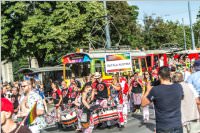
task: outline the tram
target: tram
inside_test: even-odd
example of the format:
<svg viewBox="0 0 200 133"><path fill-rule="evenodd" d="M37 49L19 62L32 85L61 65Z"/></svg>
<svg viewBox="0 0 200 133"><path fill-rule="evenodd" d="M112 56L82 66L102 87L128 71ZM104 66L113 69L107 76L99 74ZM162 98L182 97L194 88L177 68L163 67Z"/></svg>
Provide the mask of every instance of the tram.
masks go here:
<svg viewBox="0 0 200 133"><path fill-rule="evenodd" d="M173 57L175 61L176 60L177 62L181 62L187 66L188 69L189 67L191 71L192 69L192 67L195 61L196 60L200 59L200 50L182 50L184 51L179 51L175 53Z"/></svg>
<svg viewBox="0 0 200 133"><path fill-rule="evenodd" d="M191 60L196 60L200 59L200 50L182 50L184 51L179 51L175 53L174 58L178 58L183 57L181 58L187 57Z"/></svg>
<svg viewBox="0 0 200 133"><path fill-rule="evenodd" d="M102 75L102 79L105 81L112 79L112 76L108 73L106 73L105 66L105 58L106 54L116 54L128 52L131 54L133 71L134 70L138 70L141 72L143 71L141 70L147 69L146 60L145 61L146 53L139 50L92 50L94 51L90 51L87 53L82 52L72 53L68 54L62 57L63 71L63 76L65 80L73 75L75 77L82 77L87 76L91 73L100 72ZM66 69L66 68L70 68L72 74L67 74Z"/></svg>
<svg viewBox="0 0 200 133"><path fill-rule="evenodd" d="M70 78L73 77L83 77L88 76L96 72L100 72L102 75L102 79L107 82L108 81L109 83L109 80L113 78L112 77L111 73L106 73L105 62L105 56L108 54L114 54L127 53L127 52L131 54L132 64L132 70L137 71L141 73L145 71L150 71L150 73L154 67L159 68L159 64L158 63L161 56L165 57L164 58L164 65L168 67L168 57L170 53L169 51L165 50L150 50L144 51L127 49L113 50L100 49L98 50L91 50L88 52L82 52L70 53L62 57L63 71L63 76L65 80ZM71 70L70 75L66 70L67 67Z"/></svg>
<svg viewBox="0 0 200 133"><path fill-rule="evenodd" d="M159 68L159 61L161 56L165 57L164 58L164 66L168 66L168 57L170 53L171 55L170 51L164 50L148 50L144 52L146 53L146 59L148 71L152 71L153 68Z"/></svg>

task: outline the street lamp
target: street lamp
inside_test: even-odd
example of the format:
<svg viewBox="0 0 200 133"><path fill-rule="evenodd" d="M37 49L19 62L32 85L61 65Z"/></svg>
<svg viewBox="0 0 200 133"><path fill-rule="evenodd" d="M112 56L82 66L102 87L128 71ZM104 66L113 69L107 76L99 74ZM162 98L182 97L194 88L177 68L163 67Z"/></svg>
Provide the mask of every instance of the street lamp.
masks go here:
<svg viewBox="0 0 200 133"><path fill-rule="evenodd" d="M184 24L184 18L182 18L183 31L184 37L184 47L185 51L187 48L186 45L187 47L186 40L185 27Z"/></svg>
<svg viewBox="0 0 200 133"><path fill-rule="evenodd" d="M190 25L191 37L192 41L191 39L192 45L192 49L195 50L196 49L195 46L195 42L193 29L192 25L191 12L190 4L190 0L188 2L188 9L189 15Z"/></svg>
<svg viewBox="0 0 200 133"><path fill-rule="evenodd" d="M105 25L106 36L106 48L110 48L111 46L111 42L109 28L108 20L107 11L106 0L103 0L105 13L106 18L105 16L106 26Z"/></svg>

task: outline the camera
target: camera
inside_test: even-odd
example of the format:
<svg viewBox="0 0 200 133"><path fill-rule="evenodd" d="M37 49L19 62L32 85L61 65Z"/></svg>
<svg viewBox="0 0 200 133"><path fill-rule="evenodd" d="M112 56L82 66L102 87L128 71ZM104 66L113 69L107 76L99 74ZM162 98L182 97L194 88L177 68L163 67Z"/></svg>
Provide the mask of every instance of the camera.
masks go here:
<svg viewBox="0 0 200 133"><path fill-rule="evenodd" d="M11 99L11 94L7 94L9 99L10 97Z"/></svg>

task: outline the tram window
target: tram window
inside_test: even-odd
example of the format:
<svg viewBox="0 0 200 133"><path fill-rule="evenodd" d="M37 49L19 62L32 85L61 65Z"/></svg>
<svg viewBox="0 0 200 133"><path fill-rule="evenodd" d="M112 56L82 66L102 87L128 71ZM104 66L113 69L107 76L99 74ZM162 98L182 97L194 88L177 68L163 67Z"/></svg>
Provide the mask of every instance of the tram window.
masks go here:
<svg viewBox="0 0 200 133"><path fill-rule="evenodd" d="M149 67L151 66L151 56L147 56L146 59L148 68Z"/></svg>
<svg viewBox="0 0 200 133"><path fill-rule="evenodd" d="M146 66L145 59L143 58L141 59L142 67L142 68L146 68Z"/></svg>
<svg viewBox="0 0 200 133"><path fill-rule="evenodd" d="M96 60L95 63L95 72L100 72L101 74L101 61L100 60Z"/></svg>
<svg viewBox="0 0 200 133"><path fill-rule="evenodd" d="M134 59L133 62L133 71L135 69L139 69L140 67L139 68L139 63L138 59Z"/></svg>
<svg viewBox="0 0 200 133"><path fill-rule="evenodd" d="M72 77L72 68L71 70L72 64L68 64L65 66L69 69L66 70L66 78L68 78L68 79Z"/></svg>
<svg viewBox="0 0 200 133"><path fill-rule="evenodd" d="M72 75L71 73L72 77L79 77L81 72L79 71L81 71L80 64L72 64L71 69L71 71Z"/></svg>
<svg viewBox="0 0 200 133"><path fill-rule="evenodd" d="M154 63L155 67L158 67L159 62L159 58L157 54L155 57L154 55L154 61L155 65Z"/></svg>
<svg viewBox="0 0 200 133"><path fill-rule="evenodd" d="M85 63L71 64L71 68L70 66L71 70L71 74L69 73L68 72L67 77L68 75L72 77L81 77L88 76L90 73L90 65L89 67L90 63L88 62Z"/></svg>
<svg viewBox="0 0 200 133"><path fill-rule="evenodd" d="M154 55L154 60L156 63L159 59L157 54L155 57Z"/></svg>
<svg viewBox="0 0 200 133"><path fill-rule="evenodd" d="M81 65L83 66L81 70L82 70L81 76L84 77L84 76L88 76L90 73L90 63L88 62L84 63Z"/></svg>

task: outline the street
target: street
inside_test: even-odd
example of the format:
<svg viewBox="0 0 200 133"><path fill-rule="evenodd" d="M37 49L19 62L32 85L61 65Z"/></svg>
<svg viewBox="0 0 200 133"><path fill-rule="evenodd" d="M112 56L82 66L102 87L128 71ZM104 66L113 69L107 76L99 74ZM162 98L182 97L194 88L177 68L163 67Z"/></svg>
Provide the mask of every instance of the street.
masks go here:
<svg viewBox="0 0 200 133"><path fill-rule="evenodd" d="M141 114L137 114L131 115L130 113L128 120L128 124L124 127L126 128L120 129L119 128L115 126L110 128L98 128L92 131L95 133L109 133L107 132L114 133L134 133L132 132L137 133L152 133L154 132L155 124L154 119L153 112L151 109L150 114L150 121L148 123L144 124L142 122L142 114L140 113ZM56 132L63 133L73 133L76 132L72 129L68 129L70 128L61 130L60 131L55 128L50 128L52 129L47 129L42 133L58 133Z"/></svg>

